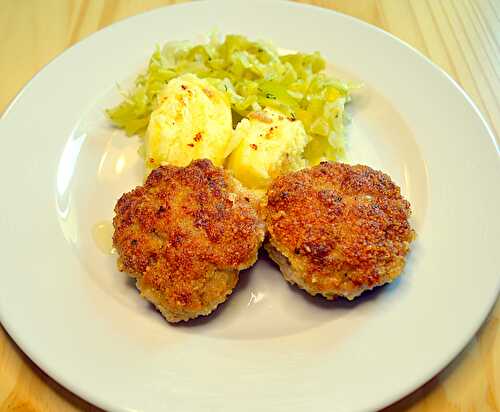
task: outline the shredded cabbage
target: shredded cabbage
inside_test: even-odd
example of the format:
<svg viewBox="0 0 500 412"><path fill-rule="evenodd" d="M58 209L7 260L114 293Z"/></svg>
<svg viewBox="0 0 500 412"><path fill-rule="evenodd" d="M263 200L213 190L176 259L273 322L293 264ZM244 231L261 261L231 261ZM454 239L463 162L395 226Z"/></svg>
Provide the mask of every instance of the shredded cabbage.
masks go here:
<svg viewBox="0 0 500 412"><path fill-rule="evenodd" d="M134 89L125 94L123 102L117 106L106 111L112 122L130 135L136 134L143 135L148 125L150 114L158 105L157 94L172 79L187 72L206 79L229 97L234 120L247 116L250 112L267 107L277 109L289 118L301 120L311 140L304 154L311 165L323 160L335 160L342 157L345 149L344 128L348 120L344 108L350 98L350 91L358 86L331 77L325 73L325 59L317 52L309 54L299 53L280 55L277 49L267 42L250 40L240 35L227 35L223 41L214 33L206 44L192 44L188 42L169 42L162 48L157 48L151 57L146 72L137 77Z"/></svg>

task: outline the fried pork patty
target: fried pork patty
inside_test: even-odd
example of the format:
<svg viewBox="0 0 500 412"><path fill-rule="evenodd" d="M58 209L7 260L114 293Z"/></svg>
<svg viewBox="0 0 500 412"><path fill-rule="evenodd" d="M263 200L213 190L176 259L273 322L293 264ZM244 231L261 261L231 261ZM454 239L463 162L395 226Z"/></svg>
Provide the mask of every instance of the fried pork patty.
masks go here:
<svg viewBox="0 0 500 412"><path fill-rule="evenodd" d="M340 163L323 162L319 165L277 178L268 189L267 202L263 207L269 238L265 245L270 257L279 265L285 279L313 295L320 294L330 300L339 295L352 300L364 291L395 280L403 269L410 244L415 235L408 221L410 214L410 204L401 196L399 187L385 174L362 165L352 166Z"/></svg>
<svg viewBox="0 0 500 412"><path fill-rule="evenodd" d="M214 166L209 160L195 160L188 167L162 166L152 171L144 184L125 194L118 201L115 208L113 244L119 255L118 268L136 279L136 284L142 295L156 306L170 323L208 314L227 298L237 283L239 271L255 264L258 250L264 237L264 225L257 216L251 195L244 190L240 184L222 169Z"/></svg>

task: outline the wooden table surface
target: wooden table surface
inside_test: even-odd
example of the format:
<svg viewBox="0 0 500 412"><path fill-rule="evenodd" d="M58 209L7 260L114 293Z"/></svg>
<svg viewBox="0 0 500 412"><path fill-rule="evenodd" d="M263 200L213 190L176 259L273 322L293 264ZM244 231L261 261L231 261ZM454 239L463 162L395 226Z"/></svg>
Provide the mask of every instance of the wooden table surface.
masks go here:
<svg viewBox="0 0 500 412"><path fill-rule="evenodd" d="M500 129L500 0L310 0L309 3L337 10L366 21L394 34L419 50L458 81L477 105L498 137ZM0 113L29 79L54 57L79 40L102 28L126 17L161 6L180 2L164 0L0 0ZM500 411L500 302L496 306L483 326L463 352L446 369L417 391L389 408L384 412L409 411L475 411L479 412ZM98 411L99 409L78 398L44 374L20 350L0 326L0 411Z"/></svg>

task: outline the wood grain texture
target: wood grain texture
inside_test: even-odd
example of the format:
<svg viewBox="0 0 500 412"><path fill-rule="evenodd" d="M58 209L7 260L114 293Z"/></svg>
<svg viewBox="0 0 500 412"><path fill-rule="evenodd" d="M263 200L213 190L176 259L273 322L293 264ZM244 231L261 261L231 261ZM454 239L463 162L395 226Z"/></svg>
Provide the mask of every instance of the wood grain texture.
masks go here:
<svg viewBox="0 0 500 412"><path fill-rule="evenodd" d="M332 9L357 17L392 33L421 52L442 68L463 87L481 111L498 137L500 130L500 0L310 0L304 2ZM103 27L129 16L161 6L181 2L160 0L2 0L0 4L0 112L4 110L8 103L31 77L53 58L71 45ZM496 306L481 329L461 354L446 369L417 391L383 412L468 411L500 412L500 302ZM1 327L0 330L0 411L24 411L35 412L58 411L98 411L98 409L75 396L48 377L21 352Z"/></svg>

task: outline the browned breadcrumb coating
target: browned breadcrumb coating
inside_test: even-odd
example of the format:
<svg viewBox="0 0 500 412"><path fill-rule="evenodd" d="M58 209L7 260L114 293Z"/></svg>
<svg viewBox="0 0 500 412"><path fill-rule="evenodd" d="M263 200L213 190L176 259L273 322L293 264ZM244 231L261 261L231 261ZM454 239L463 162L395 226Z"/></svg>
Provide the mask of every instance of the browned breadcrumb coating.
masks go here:
<svg viewBox="0 0 500 412"><path fill-rule="evenodd" d="M339 295L352 299L364 291L394 280L400 273L405 263L405 258L415 234L408 221L410 214L410 204L401 196L399 187L385 174L362 165L352 166L340 163L324 162L317 166L279 177L271 184L267 194L267 203L263 208L270 239L265 246L271 258L279 264L285 278L314 295L319 293L329 299Z"/></svg>
<svg viewBox="0 0 500 412"><path fill-rule="evenodd" d="M155 304L169 322L175 322L208 314L231 293L238 280L238 272L252 265L257 260L257 253L264 236L264 226L256 214L252 196L243 189L240 184L221 168L214 167L209 160L195 160L188 167L162 166L152 171L144 184L123 195L116 204L115 210L113 243L119 255L118 264L119 269L128 273L137 280L137 285L143 296Z"/></svg>

